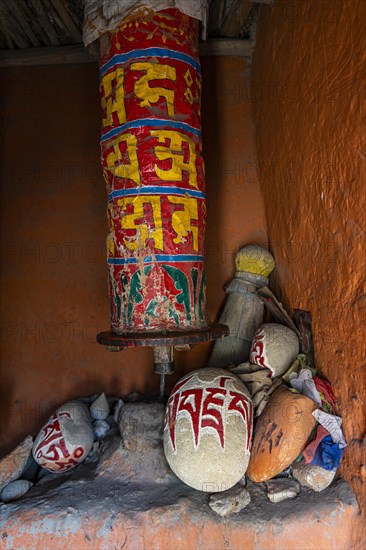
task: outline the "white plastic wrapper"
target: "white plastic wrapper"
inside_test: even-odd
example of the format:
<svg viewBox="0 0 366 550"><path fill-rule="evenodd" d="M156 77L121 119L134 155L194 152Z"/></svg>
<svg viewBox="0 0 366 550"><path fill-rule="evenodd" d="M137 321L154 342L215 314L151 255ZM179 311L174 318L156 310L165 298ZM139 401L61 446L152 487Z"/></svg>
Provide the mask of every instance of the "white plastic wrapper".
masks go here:
<svg viewBox="0 0 366 550"><path fill-rule="evenodd" d="M206 32L209 4L211 0L146 0L142 3L141 0L85 0L84 20L83 31L83 39L85 47L97 39L106 32L114 29L125 17L131 9L144 6L155 11L159 11L170 8L176 8L187 15L202 22L202 37L206 39Z"/></svg>

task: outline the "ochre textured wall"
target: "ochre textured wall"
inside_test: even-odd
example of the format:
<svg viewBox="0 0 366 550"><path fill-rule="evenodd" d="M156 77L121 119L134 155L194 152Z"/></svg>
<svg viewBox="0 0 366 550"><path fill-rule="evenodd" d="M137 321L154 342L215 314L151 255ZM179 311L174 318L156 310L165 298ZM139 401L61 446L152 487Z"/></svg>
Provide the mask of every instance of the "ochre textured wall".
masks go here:
<svg viewBox="0 0 366 550"><path fill-rule="evenodd" d="M56 406L71 398L102 391L114 395L125 395L133 390L157 395L159 379L152 371L152 350L134 349L111 354L94 342L96 332L109 329L109 312L105 239L107 232L106 213L106 194L100 168L99 133L100 123L97 67L92 65L76 66L69 65L1 70L1 105L2 134L1 139L1 224L2 250L1 277L1 333L0 407L1 453L7 451L28 433L37 432L43 422ZM204 151L206 166L208 220L206 246L209 312L212 320L217 316L224 297L223 286L234 273L234 256L239 247L252 242L266 243L263 211L256 174L249 103L247 99L248 75L244 58L204 58L203 63L203 99ZM176 373L167 380L168 388L185 372L204 366L209 345L201 345L178 356Z"/></svg>
<svg viewBox="0 0 366 550"><path fill-rule="evenodd" d="M272 5L261 8L253 68L252 97L261 187L263 193L270 246L277 262L276 283L282 289L284 301L294 307L312 312L317 365L332 384L338 401L348 445L342 468L343 475L352 484L361 505L365 503L366 462L365 457L365 398L366 390L364 330L365 322L365 254L366 142L365 92L366 80L366 3L362 0L315 0L285 1L278 0Z"/></svg>

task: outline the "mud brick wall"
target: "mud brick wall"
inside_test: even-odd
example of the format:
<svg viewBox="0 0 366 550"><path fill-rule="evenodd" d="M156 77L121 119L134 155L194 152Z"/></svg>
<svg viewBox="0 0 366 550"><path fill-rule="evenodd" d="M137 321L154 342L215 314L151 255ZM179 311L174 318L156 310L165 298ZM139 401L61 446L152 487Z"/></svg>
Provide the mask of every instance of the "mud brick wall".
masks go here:
<svg viewBox="0 0 366 550"><path fill-rule="evenodd" d="M356 0L313 1L303 0L293 2L280 0L261 10L253 67L252 98L261 186L264 199L270 246L275 256L277 287L282 290L283 299L293 307L312 311L317 364L332 384L343 420L348 446L342 466L343 475L352 485L362 507L365 502L365 401L366 387L364 338L362 334L365 321L365 257L364 253L366 181L365 176L365 135L366 35L365 30L366 2Z"/></svg>

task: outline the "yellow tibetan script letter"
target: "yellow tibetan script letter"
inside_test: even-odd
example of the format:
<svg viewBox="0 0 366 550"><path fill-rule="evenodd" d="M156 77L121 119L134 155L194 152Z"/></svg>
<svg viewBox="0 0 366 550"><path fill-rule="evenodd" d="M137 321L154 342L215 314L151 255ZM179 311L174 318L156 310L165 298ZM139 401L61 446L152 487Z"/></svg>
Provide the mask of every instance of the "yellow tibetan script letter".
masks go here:
<svg viewBox="0 0 366 550"><path fill-rule="evenodd" d="M168 199L172 204L180 204L184 206L183 210L178 210L173 213L172 218L172 226L177 236L173 241L176 244L184 242L184 237L188 236L188 232L192 232L193 240L193 246L194 250L198 251L198 227L192 225L190 220L198 220L198 212L197 199L184 197L170 196L169 194Z"/></svg>
<svg viewBox="0 0 366 550"><path fill-rule="evenodd" d="M164 97L166 101L168 114L170 117L174 117L174 96L175 92L164 87L150 87L149 82L153 80L158 80L167 79L172 81L176 81L176 69L168 65L146 62L137 62L131 64L131 70L136 71L146 71L146 74L137 80L134 87L134 91L137 97L142 100L140 104L143 107L151 107L151 103L157 103L160 97Z"/></svg>
<svg viewBox="0 0 366 550"><path fill-rule="evenodd" d="M114 141L113 150L106 157L106 163L109 170L117 177L130 179L140 186L140 174L137 153L137 138L131 134L123 134ZM122 155L120 147L124 141L126 144L126 153ZM128 155L129 163L124 163L123 160Z"/></svg>
<svg viewBox="0 0 366 550"><path fill-rule="evenodd" d="M155 171L159 178L164 181L182 181L183 178L182 173L183 170L187 171L189 175L188 183L193 187L198 188L197 180L196 163L195 143L185 135L179 132L166 130L156 130L151 132L151 135L158 138L159 142L165 144L155 146L155 152L157 159L162 160L171 159L171 168L166 170L161 169L155 163ZM183 143L188 143L188 159L185 161L185 153ZM165 145L166 140L169 140L170 145Z"/></svg>
<svg viewBox="0 0 366 550"><path fill-rule="evenodd" d="M124 102L124 69L121 68L107 74L102 78L101 87L104 91L101 101L101 105L103 110L105 109L105 115L102 123L104 127L113 125L113 113L116 112L118 118L119 124L124 124L126 121L126 114ZM112 85L113 85L114 79L116 82L115 90Z"/></svg>
<svg viewBox="0 0 366 550"><path fill-rule="evenodd" d="M160 196L150 195L135 195L137 196L128 197L118 200L118 204L123 211L127 210L128 205L132 204L133 208L133 213L128 213L124 212L121 219L121 225L123 229L132 229L136 230L136 239L124 239L126 247L132 250L144 247L145 243L148 238L154 239L156 248L163 251L163 235ZM151 205L154 224L154 228L150 228L149 224L137 222L142 218L146 217L144 209L145 204Z"/></svg>

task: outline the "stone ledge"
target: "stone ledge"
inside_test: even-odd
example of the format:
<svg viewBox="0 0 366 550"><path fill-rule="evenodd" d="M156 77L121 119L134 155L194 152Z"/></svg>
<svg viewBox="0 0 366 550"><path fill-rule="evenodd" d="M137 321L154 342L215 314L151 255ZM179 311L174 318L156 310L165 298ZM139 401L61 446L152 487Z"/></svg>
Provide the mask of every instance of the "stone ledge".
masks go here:
<svg viewBox="0 0 366 550"><path fill-rule="evenodd" d="M252 498L250 505L236 515L223 519L214 513L208 505L208 494L196 491L185 485L173 476L148 483L131 474L132 467L127 476L121 470L120 461L122 442L113 441L109 448L108 469L101 469L95 464L83 464L69 475L58 476L35 487L21 500L0 507L1 527L0 533L2 549L94 549L149 549L174 550L199 548L204 549L279 548L304 549L329 549L352 548L352 526L358 515L357 502L348 484L341 479L320 494L304 489L296 499L274 504L267 499L262 484L247 484Z"/></svg>
<svg viewBox="0 0 366 550"><path fill-rule="evenodd" d="M348 484L341 479L319 494L305 488L296 499L274 504L268 500L263 484L248 483L247 487L251 496L251 503L236 515L221 519L208 505L209 495L195 490L182 483L171 471L165 459L162 440L165 406L157 403L132 403L122 407L119 426L122 437L112 436L103 441L97 462L83 463L67 473L53 474L43 478L20 500L0 506L0 531L1 549L75 549L106 550L123 548L127 550L185 550L200 549L204 550L274 549L312 549L316 550L353 548L353 526L359 519L357 502Z"/></svg>

